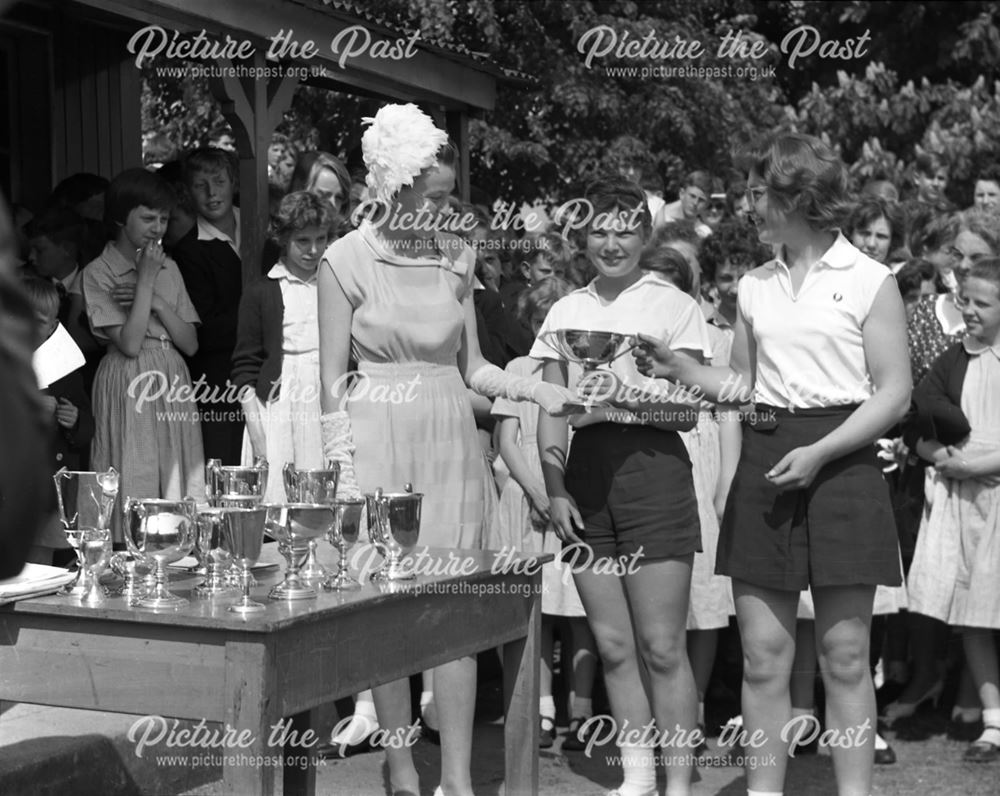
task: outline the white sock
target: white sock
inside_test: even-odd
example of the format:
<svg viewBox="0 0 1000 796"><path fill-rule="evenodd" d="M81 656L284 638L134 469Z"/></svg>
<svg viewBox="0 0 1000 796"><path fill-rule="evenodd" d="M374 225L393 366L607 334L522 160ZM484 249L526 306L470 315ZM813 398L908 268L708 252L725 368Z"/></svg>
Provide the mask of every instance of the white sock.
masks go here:
<svg viewBox="0 0 1000 796"><path fill-rule="evenodd" d="M753 790L747 789L747 796L783 796L783 791L765 791Z"/></svg>
<svg viewBox="0 0 1000 796"><path fill-rule="evenodd" d="M540 716L544 719L548 719L554 722L556 711L554 699L551 695L547 697L541 697L539 703L539 708Z"/></svg>
<svg viewBox="0 0 1000 796"><path fill-rule="evenodd" d="M875 743L874 747L876 751L888 749L889 747L887 743L880 734L876 733L875 738Z"/></svg>
<svg viewBox="0 0 1000 796"><path fill-rule="evenodd" d="M359 743L379 727L374 703L366 699L358 699L355 704L354 714L345 728L332 739L333 745L351 745Z"/></svg>
<svg viewBox="0 0 1000 796"><path fill-rule="evenodd" d="M574 697L572 703L572 714L571 718L589 718L593 715L592 700L591 698Z"/></svg>
<svg viewBox="0 0 1000 796"><path fill-rule="evenodd" d="M791 714L793 718L807 715L812 716L815 712L815 708L798 708L792 707Z"/></svg>
<svg viewBox="0 0 1000 796"><path fill-rule="evenodd" d="M984 709L982 713L984 726L984 731L977 740L990 743L996 746L1000 746L1000 709Z"/></svg>
<svg viewBox="0 0 1000 796"><path fill-rule="evenodd" d="M656 780L655 751L651 747L632 744L623 744L619 746L621 755L623 774L623 784L617 789L622 796L643 796L656 788Z"/></svg>
<svg viewBox="0 0 1000 796"><path fill-rule="evenodd" d="M434 692L432 691L422 691L420 698L420 707L422 711L426 706L433 702Z"/></svg>

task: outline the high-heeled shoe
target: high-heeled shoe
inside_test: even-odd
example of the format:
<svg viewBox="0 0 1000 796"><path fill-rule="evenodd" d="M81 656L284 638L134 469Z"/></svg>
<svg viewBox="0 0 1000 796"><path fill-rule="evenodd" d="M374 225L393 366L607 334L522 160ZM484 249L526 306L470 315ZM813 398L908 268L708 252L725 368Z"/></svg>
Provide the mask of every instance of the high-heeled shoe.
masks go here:
<svg viewBox="0 0 1000 796"><path fill-rule="evenodd" d="M915 702L907 703L896 701L887 705L883 714L880 718L887 727L891 727L897 720L913 716L921 706L929 702L937 708L944 686L943 680L937 680L930 689Z"/></svg>

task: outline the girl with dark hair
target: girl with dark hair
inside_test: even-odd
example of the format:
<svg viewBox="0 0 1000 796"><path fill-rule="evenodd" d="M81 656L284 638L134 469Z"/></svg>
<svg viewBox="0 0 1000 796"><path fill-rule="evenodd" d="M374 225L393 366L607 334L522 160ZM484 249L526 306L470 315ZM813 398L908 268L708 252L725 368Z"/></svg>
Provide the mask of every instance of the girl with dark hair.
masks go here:
<svg viewBox="0 0 1000 796"><path fill-rule="evenodd" d="M792 724L789 685L795 649L796 610L800 592L810 585L815 606L817 651L827 696L826 730L852 742L831 745L839 794L865 796L871 791L876 713L868 656L871 617L876 584L901 585L899 554L889 494L872 444L908 409L911 385L906 353L904 307L889 269L861 253L837 229L847 181L846 168L827 145L809 136L784 133L740 158L748 173L748 191L761 242L777 247L778 257L742 277L730 368L711 368L675 353L660 341L645 337L636 358L641 371L701 388L710 399L757 405L745 425L740 462L725 508L716 571L731 576L744 652L743 717L745 731L763 739L754 752L774 755L775 764L747 770L749 794L781 794L790 744L810 728L805 717Z"/></svg>
<svg viewBox="0 0 1000 796"><path fill-rule="evenodd" d="M616 792L622 796L654 795L658 746L673 753L666 757L668 794L690 794L693 752L697 746L697 692L686 652L685 634L693 558L701 549L700 525L690 459L678 431L693 429L698 417L698 403L665 390L639 374L631 357L621 356L609 365L621 388L599 376L583 382L583 389L608 404L573 422L577 429L567 458L567 422L540 415L538 440L553 526L564 543L564 555L575 561L574 578L602 661L624 778ZM561 350L549 342L551 334L563 329L586 329L631 334L642 331L666 346L683 350L698 361L712 354L705 321L696 302L661 276L640 270L640 256L650 237L651 221L644 192L634 183L620 178L594 183L584 196L591 215L586 228L585 252L599 274L593 281L557 302L549 312L529 356L544 360L543 379L561 386L580 377ZM581 730L585 735L600 719L594 718ZM649 695L643 685L643 668L648 675Z"/></svg>
<svg viewBox="0 0 1000 796"><path fill-rule="evenodd" d="M100 256L84 268L81 285L92 334L108 348L96 372L93 393L96 428L91 457L91 468L99 471L114 466L121 475L121 494L137 497L178 499L189 495L198 499L204 496L204 457L198 416L193 399L169 398L170 394L192 395L191 377L180 353L191 356L198 348L195 326L199 321L176 264L164 254L161 242L175 196L169 185L158 176L143 169L129 169L118 175L108 188L105 205L107 226L117 231Z"/></svg>
<svg viewBox="0 0 1000 796"><path fill-rule="evenodd" d="M863 196L852 209L847 221L847 235L855 246L868 256L880 263L888 265L890 254L900 249L904 239L904 223L901 209L894 203L890 203L874 196Z"/></svg>

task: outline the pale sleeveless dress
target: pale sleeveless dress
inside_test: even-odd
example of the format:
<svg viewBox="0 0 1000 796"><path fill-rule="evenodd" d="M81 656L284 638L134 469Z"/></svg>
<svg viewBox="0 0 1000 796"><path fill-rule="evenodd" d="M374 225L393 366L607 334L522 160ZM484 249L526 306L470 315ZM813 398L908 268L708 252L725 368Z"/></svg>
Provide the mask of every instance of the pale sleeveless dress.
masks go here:
<svg viewBox="0 0 1000 796"><path fill-rule="evenodd" d="M344 407L350 415L355 446L354 465L360 490L368 494L378 488L399 493L407 483L423 496L419 546L482 549L486 464L478 439L468 391L456 364L464 333L465 301L471 297L475 253L453 235L438 238L439 251L424 257L402 256L386 249L368 222L335 242L325 252L320 268L331 268L353 308L351 350L360 374Z"/></svg>

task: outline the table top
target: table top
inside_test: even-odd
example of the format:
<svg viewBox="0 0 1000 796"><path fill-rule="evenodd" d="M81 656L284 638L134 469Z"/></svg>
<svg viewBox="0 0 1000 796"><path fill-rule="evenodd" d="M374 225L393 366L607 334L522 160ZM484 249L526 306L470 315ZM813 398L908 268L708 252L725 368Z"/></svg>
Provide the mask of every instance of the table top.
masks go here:
<svg viewBox="0 0 1000 796"><path fill-rule="evenodd" d="M51 595L22 600L0 607L0 622L5 614L52 615L134 623L259 633L267 633L297 625L326 620L333 616L366 609L381 603L417 599L420 594L453 593L472 598L477 594L477 583L482 597L503 593L489 588L489 584L520 576L534 576L554 556L418 547L408 559L416 578L377 585L358 576L357 565L375 567L381 559L365 544L348 553L352 576L363 581L361 588L351 591L327 591L317 587L318 598L292 601L269 600L266 594L284 577L285 565L274 545L267 544L260 558L261 563L281 563L279 568L254 572L258 585L251 589L251 599L266 605L264 611L243 615L227 610L241 595L235 590L221 597L199 598L192 591L203 579L201 575L169 568L169 592L189 599L188 604L177 609L152 609L127 605L123 598L108 597L101 607L89 607L63 596ZM336 567L336 555L329 546L320 544L318 559L327 567Z"/></svg>

